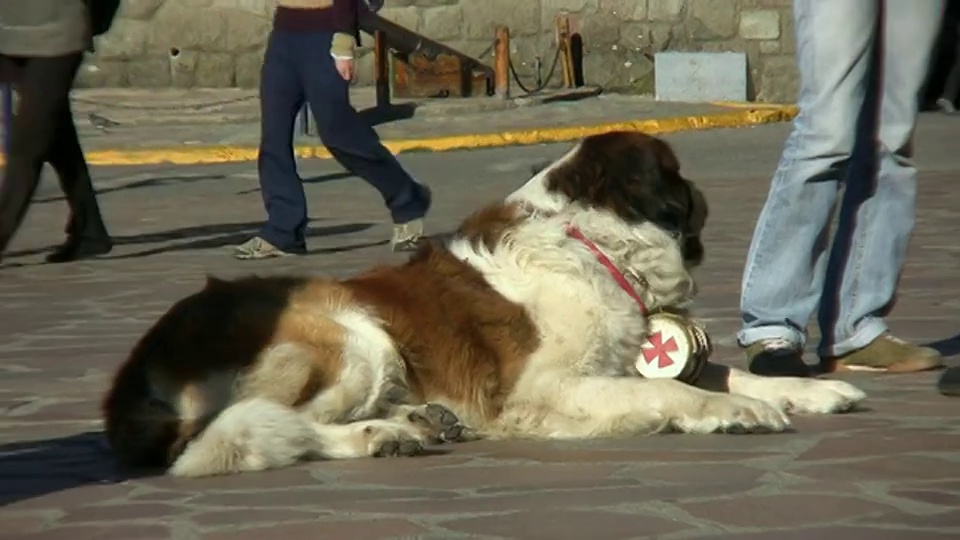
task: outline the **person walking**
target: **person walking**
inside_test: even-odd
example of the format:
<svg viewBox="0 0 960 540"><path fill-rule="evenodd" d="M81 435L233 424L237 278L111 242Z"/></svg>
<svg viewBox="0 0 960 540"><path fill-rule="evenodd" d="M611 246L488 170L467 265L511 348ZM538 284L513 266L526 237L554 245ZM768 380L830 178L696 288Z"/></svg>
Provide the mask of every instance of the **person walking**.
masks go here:
<svg viewBox="0 0 960 540"><path fill-rule="evenodd" d="M416 248L423 234L423 219L431 205L431 192L427 187L416 182L381 143L373 127L362 118L350 103L349 85L355 74L354 50L359 38L358 20L362 9L361 0L278 0L261 73L260 92L261 114L261 140L258 159L258 172L267 218L258 235L236 247L235 256L240 259L260 259L306 252L307 203L293 153L293 136L296 117L305 101L310 105L321 141L342 166L377 189L390 212L394 227L391 245L396 252Z"/></svg>
<svg viewBox="0 0 960 540"><path fill-rule="evenodd" d="M945 53L950 59L950 67L946 75L941 93L935 103L937 109L946 114L956 114L958 110L958 98L960 98L960 3L948 3L945 8L944 17L944 26L942 30L942 46L951 50Z"/></svg>
<svg viewBox="0 0 960 540"><path fill-rule="evenodd" d="M897 285L915 218L916 170L912 161L912 139L917 119L920 93L943 12L943 0L885 0L865 2L810 0L794 0L793 9L800 80L799 109L756 226L743 273L741 303L742 327L737 337L753 373L764 375L805 376L811 372L802 359L807 323L816 308L821 335L818 351L823 371L860 370L911 372L935 368L943 363L936 350L904 342L890 334L883 319L893 307ZM826 236L842 187L844 192L835 236L831 246Z"/></svg>
<svg viewBox="0 0 960 540"><path fill-rule="evenodd" d="M5 253L24 217L40 181L43 164L48 161L55 170L70 210L66 242L46 257L48 262L61 263L108 253L113 246L103 221L71 111L69 95L85 51L91 48L95 24L88 9L88 0L32 0L28 2L0 1L0 68L7 82L14 81L18 97L15 113L10 120L9 144L3 181L0 185L0 257Z"/></svg>

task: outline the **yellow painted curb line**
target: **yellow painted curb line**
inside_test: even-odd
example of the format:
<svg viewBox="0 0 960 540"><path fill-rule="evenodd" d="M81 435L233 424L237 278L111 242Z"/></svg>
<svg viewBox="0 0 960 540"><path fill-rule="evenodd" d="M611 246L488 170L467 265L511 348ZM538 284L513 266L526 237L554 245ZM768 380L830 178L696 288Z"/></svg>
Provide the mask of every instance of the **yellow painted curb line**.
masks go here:
<svg viewBox="0 0 960 540"><path fill-rule="evenodd" d="M788 105L724 104L735 110L723 113L629 121L582 126L528 129L485 134L457 135L431 138L384 141L385 146L395 154L414 151L442 152L446 151L575 141L584 137L614 131L639 131L654 135L693 130L743 127L791 120L797 114L797 107ZM86 154L88 164L103 166L107 165L122 166L169 164L181 165L212 164L252 161L257 159L257 148L248 146L224 146L208 147L191 147L156 149L94 150ZM302 145L295 148L295 153L298 158L331 159L329 151L322 145Z"/></svg>

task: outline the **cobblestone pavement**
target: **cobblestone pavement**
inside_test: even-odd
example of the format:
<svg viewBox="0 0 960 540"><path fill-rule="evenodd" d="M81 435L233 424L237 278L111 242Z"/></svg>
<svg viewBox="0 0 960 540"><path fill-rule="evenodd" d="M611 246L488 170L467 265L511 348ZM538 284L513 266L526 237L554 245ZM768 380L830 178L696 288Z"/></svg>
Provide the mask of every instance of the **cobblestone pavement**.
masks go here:
<svg viewBox="0 0 960 540"><path fill-rule="evenodd" d="M960 530L960 402L934 392L935 373L900 376L847 375L870 393L867 410L844 416L796 418L797 433L763 436L665 436L572 443L484 442L442 447L436 453L418 458L315 463L267 473L198 480L124 476L114 467L100 440L97 406L109 376L139 335L175 300L199 287L206 273L229 276L253 272L308 271L344 276L378 262L400 260L384 247L390 226L374 192L325 161L303 164L313 214L309 256L291 260L237 263L222 246L242 241L255 230L262 213L252 165L182 168L97 169L102 203L120 246L103 260L63 266L41 265L42 250L59 241L65 214L52 181L44 187L0 279L0 537L6 539L71 539L446 538L611 539L641 538L918 540L956 537ZM740 268L786 125L672 135L688 174L702 183L712 203L699 309L719 343L718 359L741 366L732 338L736 326ZM960 351L960 253L955 120L927 116L920 132L922 174L917 229L892 326L903 337L935 345L951 355ZM442 231L485 200L503 195L524 178L531 164L561 154L563 145L402 156L406 165L435 189L436 209L431 227Z"/></svg>

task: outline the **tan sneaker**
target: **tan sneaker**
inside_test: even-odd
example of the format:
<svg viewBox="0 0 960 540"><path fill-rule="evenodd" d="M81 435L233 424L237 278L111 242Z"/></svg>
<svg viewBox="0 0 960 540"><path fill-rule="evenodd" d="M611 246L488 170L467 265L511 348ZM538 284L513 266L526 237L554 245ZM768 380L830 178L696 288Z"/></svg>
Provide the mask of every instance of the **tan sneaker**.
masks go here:
<svg viewBox="0 0 960 540"><path fill-rule="evenodd" d="M863 371L897 373L906 373L930 370L942 366L942 356L934 349L915 345L885 333L863 348L837 357L821 358L821 364L826 372L849 371Z"/></svg>
<svg viewBox="0 0 960 540"><path fill-rule="evenodd" d="M424 228L422 219L418 219L402 224L395 224L393 228L393 235L391 241L391 247L394 252L411 251L415 250L420 244L423 238L423 234Z"/></svg>
<svg viewBox="0 0 960 540"><path fill-rule="evenodd" d="M765 339L753 343L743 348L749 367L749 371L757 375L776 377L810 377L810 369L802 359L803 351L800 345L784 339Z"/></svg>
<svg viewBox="0 0 960 540"><path fill-rule="evenodd" d="M282 257L288 256L293 254L281 250L265 240L259 237L255 237L234 248L234 258L242 260L255 260Z"/></svg>

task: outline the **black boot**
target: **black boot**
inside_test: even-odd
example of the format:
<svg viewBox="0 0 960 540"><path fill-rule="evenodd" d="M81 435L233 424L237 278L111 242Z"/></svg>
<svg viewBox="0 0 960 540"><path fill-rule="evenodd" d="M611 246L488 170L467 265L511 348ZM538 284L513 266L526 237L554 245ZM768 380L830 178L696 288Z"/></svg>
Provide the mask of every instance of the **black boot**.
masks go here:
<svg viewBox="0 0 960 540"><path fill-rule="evenodd" d="M88 238L68 237L67 241L56 249L45 258L48 263L64 263L98 256L106 254L112 250L113 246L112 240L108 236L94 239Z"/></svg>
<svg viewBox="0 0 960 540"><path fill-rule="evenodd" d="M48 263L64 263L106 254L112 250L113 244L99 215L99 209L96 210L96 218L92 220L93 224L89 225L78 220L72 212L65 228L67 239L65 243L58 247L45 258ZM86 230L86 235L77 235L80 230Z"/></svg>

